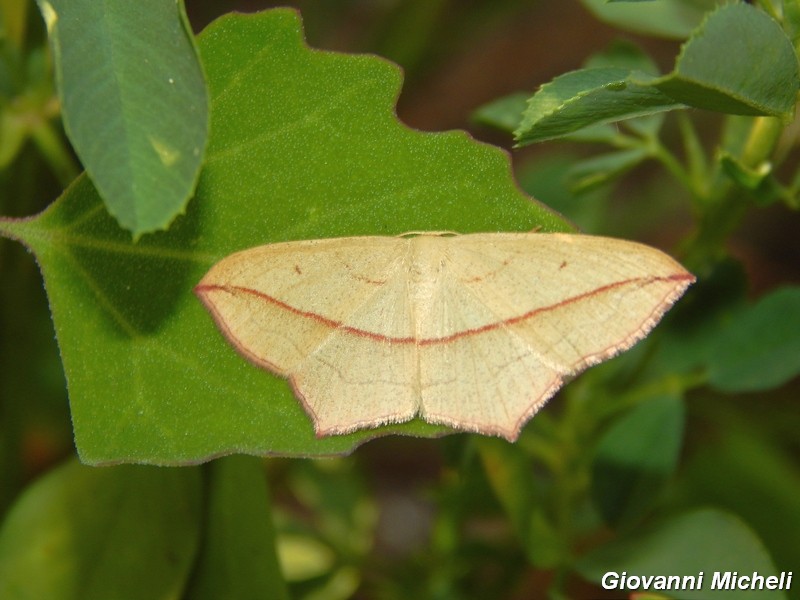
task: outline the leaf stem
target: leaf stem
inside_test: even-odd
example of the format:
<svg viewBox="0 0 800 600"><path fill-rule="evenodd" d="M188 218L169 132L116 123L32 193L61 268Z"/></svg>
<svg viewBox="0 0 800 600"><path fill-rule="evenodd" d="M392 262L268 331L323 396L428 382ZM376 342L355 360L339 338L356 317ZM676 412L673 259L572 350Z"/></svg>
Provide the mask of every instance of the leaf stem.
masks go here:
<svg viewBox="0 0 800 600"><path fill-rule="evenodd" d="M750 203L745 194L727 180L722 180L721 185L715 186L713 195L709 197L700 216L695 233L686 243L685 252L690 267L703 271L723 252L724 242L739 225ZM781 121L773 117L758 117L753 119L752 125L739 157L739 161L746 167L755 169L764 161L768 159L776 147L783 128Z"/></svg>
<svg viewBox="0 0 800 600"><path fill-rule="evenodd" d="M698 196L699 192L694 184L694 182L688 171L683 167L678 159L656 138L650 138L648 146L648 150L653 158L657 160L694 196Z"/></svg>
<svg viewBox="0 0 800 600"><path fill-rule="evenodd" d="M710 175L704 149L690 118L685 112L681 111L677 116L679 128L683 139L684 149L686 156L688 176L691 182L691 189L693 196L697 200L707 197L708 193L708 187L707 183Z"/></svg>
<svg viewBox="0 0 800 600"><path fill-rule="evenodd" d="M752 168L758 167L761 163L769 158L776 146L783 130L783 124L778 118L772 117L758 117L753 120L753 125L747 140L744 146L740 160L745 166Z"/></svg>

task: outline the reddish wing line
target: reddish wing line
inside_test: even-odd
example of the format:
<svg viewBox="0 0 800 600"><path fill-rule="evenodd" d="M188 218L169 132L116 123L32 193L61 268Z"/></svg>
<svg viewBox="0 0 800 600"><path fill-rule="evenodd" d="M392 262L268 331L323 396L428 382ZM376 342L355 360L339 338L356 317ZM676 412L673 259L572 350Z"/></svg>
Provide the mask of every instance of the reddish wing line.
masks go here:
<svg viewBox="0 0 800 600"><path fill-rule="evenodd" d="M301 310L266 294L246 287L206 284L196 286L195 291L199 293L210 291L221 291L234 295L238 293L249 294L297 315L319 322L333 329L338 329L357 336L382 341L398 344L407 344L414 343L421 346L448 343L462 337L478 334L501 327L515 324L538 315L603 293L613 289L633 284L639 284L646 285L651 283L671 281L675 282L690 281L695 280L691 274L686 273L662 277L645 277L633 278L606 285L591 291L568 298L550 306L535 309L521 315L479 327L458 332L444 337L419 340L412 337L399 338L386 336L362 330L312 312Z"/></svg>

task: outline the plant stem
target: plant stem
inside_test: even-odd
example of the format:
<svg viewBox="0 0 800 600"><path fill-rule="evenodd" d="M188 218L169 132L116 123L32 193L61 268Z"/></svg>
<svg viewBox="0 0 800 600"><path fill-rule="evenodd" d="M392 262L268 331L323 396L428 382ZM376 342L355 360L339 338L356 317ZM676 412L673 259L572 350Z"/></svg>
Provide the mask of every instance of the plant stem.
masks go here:
<svg viewBox="0 0 800 600"><path fill-rule="evenodd" d="M655 138L649 140L648 149L651 155L663 165L694 197L698 194L692 178L676 157L657 139Z"/></svg>
<svg viewBox="0 0 800 600"><path fill-rule="evenodd" d="M739 225L750 203L745 194L739 189L733 186L729 180L721 179L720 184L715 186L700 217L695 235L689 239L685 249L687 260L691 267L702 271L709 267L723 251L724 242ZM754 169L770 157L778 142L783 126L778 119L771 117L758 117L753 119L749 133L738 160L745 166Z"/></svg>

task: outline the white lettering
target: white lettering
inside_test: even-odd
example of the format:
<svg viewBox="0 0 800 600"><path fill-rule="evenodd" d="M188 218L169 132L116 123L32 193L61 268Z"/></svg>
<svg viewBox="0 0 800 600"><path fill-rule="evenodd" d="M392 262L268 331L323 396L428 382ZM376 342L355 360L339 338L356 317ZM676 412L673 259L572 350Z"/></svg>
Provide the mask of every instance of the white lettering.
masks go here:
<svg viewBox="0 0 800 600"><path fill-rule="evenodd" d="M672 584L666 589L689 590L701 589L696 582L699 580L701 587L702 585L702 572L696 576L684 576L681 578L677 576L670 577L670 581L675 580L675 587L671 588Z"/></svg>
<svg viewBox="0 0 800 600"><path fill-rule="evenodd" d="M638 575L612 571L604 573L600 583L605 590L703 590L704 573L700 572L696 575ZM773 590L777 589L790 590L793 572L782 572L778 575L764 576L755 571L750 575L741 575L736 571L727 571L723 572L714 572L711 584L711 590Z"/></svg>
<svg viewBox="0 0 800 600"><path fill-rule="evenodd" d="M603 576L601 582L602 587L609 590L618 589L619 581L619 574L615 572L606 572Z"/></svg>
<svg viewBox="0 0 800 600"><path fill-rule="evenodd" d="M671 589L669 585L668 581L672 579L672 577L668 578L664 576L656 576L653 585L653 589L660 590ZM676 576L675 577L676 579L680 579Z"/></svg>
<svg viewBox="0 0 800 600"><path fill-rule="evenodd" d="M716 571L712 580L712 589L730 589L728 586L730 585L732 576L731 572L727 572L721 573Z"/></svg>
<svg viewBox="0 0 800 600"><path fill-rule="evenodd" d="M654 579L656 579L656 576L642 576L641 580L642 582L642 589L646 589L644 590L650 589L650 587Z"/></svg>

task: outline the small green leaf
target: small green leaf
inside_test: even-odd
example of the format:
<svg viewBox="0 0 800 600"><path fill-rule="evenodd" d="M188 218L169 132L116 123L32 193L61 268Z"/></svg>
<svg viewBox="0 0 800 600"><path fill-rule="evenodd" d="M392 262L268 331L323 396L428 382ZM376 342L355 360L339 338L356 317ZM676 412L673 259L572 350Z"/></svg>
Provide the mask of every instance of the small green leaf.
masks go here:
<svg viewBox="0 0 800 600"><path fill-rule="evenodd" d="M652 65L644 57L626 56L624 52L611 53L591 61L589 65L609 65L575 71L559 76L543 86L531 97L522 122L514 133L519 146L561 137L589 126L660 113L690 106L734 114L771 115L787 119L791 116L800 81L797 61L791 43L777 24L764 13L746 4L726 5L712 13L684 47L672 73L662 77L654 77ZM661 124L660 119L631 127L643 135L654 135Z"/></svg>
<svg viewBox="0 0 800 600"><path fill-rule="evenodd" d="M678 598L690 598L694 600L719 600L721 589L711 589L715 573L735 572L748 576L755 572L765 577L779 575L769 555L758 538L746 524L731 514L713 509L701 509L670 518L646 530L638 531L628 537L599 546L576 563L576 570L589 580L610 586L621 573L639 576L696 576L703 572L702 588L675 590L669 592ZM746 600L754 597L751 591L739 589L725 589L723 596L734 600ZM780 590L768 591L770 599L786 600L786 594ZM623 588L606 587L623 593Z"/></svg>
<svg viewBox="0 0 800 600"><path fill-rule="evenodd" d="M599 143L612 144L620 137L619 128L614 124L602 123L604 124L597 124L584 127L575 132L564 135L563 139L576 142L589 143ZM629 121L632 122L638 120L634 118Z"/></svg>
<svg viewBox="0 0 800 600"><path fill-rule="evenodd" d="M563 214L578 226L580 230L599 232L609 231L607 225L610 213L608 209L608 188L599 188L588 191L579 197L572 192L567 183L567 175L574 164L580 160L578 156L567 153L549 153L519 165L518 175L521 187L533 196L547 199L549 205Z"/></svg>
<svg viewBox="0 0 800 600"><path fill-rule="evenodd" d="M578 162L570 170L568 174L571 192L581 193L609 182L633 168L649 157L649 152L643 148L633 148L633 149L603 154Z"/></svg>
<svg viewBox="0 0 800 600"><path fill-rule="evenodd" d="M658 74L658 68L654 61L637 45L627 40L619 39L614 41L602 51L594 54L581 66L586 69L599 68L613 68L626 69L630 71L639 71L653 75Z"/></svg>
<svg viewBox="0 0 800 600"><path fill-rule="evenodd" d="M522 123L515 132L518 147L563 136L591 126L680 108L684 106L654 88L636 84L630 80L631 71L619 68L597 68L577 70L557 77L540 88L529 101Z"/></svg>
<svg viewBox="0 0 800 600"><path fill-rule="evenodd" d="M39 600L104 600L110 598L129 600L179 597L188 577L199 539L201 486L198 468L165 469L125 465L98 470L83 466L76 461L70 461L31 486L11 509L0 531L0 598L35 598Z"/></svg>
<svg viewBox="0 0 800 600"><path fill-rule="evenodd" d="M246 362L226 343L191 290L213 264L234 251L278 241L366 234L394 235L409 231L571 230L561 218L521 192L512 177L507 154L477 142L462 132L424 133L409 129L396 119L393 106L401 85L399 69L373 56L352 56L311 50L303 43L299 18L292 10L278 10L253 15L229 14L209 26L198 39L213 101L212 123L207 160L191 209L166 232L155 233L134 244L105 212L91 183L82 176L43 214L24 220L0 219L0 233L22 240L33 250L42 269L67 379L77 447L85 463L136 461L164 464L194 462L232 452L313 456L348 452L373 436L397 433L432 436L447 430L418 421L319 439L286 382Z"/></svg>
<svg viewBox="0 0 800 600"><path fill-rule="evenodd" d="M642 1L634 2L607 2L607 0L582 0L583 4L600 20L619 28L641 34L672 39L685 39L701 21L705 12L718 4L717 0L661 0L649 2Z"/></svg>
<svg viewBox="0 0 800 600"><path fill-rule="evenodd" d="M756 190L769 175L772 171L772 164L766 161L762 163L755 169L748 167L730 153L722 151L719 158L721 164L726 173L739 185L744 188L750 190Z"/></svg>
<svg viewBox="0 0 800 600"><path fill-rule="evenodd" d="M47 25L52 48L65 128L82 162L112 215L137 238L144 233L166 228L178 214L183 212L195 188L203 156L208 128L208 101L202 72L193 44L192 35L179 0L115 0L100 2L93 0L37 0Z"/></svg>
<svg viewBox="0 0 800 600"><path fill-rule="evenodd" d="M208 498L206 508L206 524L202 547L189 597L198 599L241 598L268 598L277 600L288 599L288 592L278 564L270 499L262 460L251 457L232 456L219 459L209 465Z"/></svg>
<svg viewBox="0 0 800 600"><path fill-rule="evenodd" d="M584 65L584 69L604 69L611 68L633 70L640 70L646 73L657 74L657 69L651 58L633 44L625 41L616 41L607 49L590 57ZM474 113L473 118L476 122L506 131L512 132L520 126L523 115L526 111L528 94L516 93L499 99L481 107ZM596 125L569 135L571 139L578 141L608 141L619 135L615 128Z"/></svg>
<svg viewBox="0 0 800 600"><path fill-rule="evenodd" d="M677 101L699 108L734 114L777 116L787 120L791 117L800 84L798 61L791 42L778 24L763 12L745 3L736 3L723 6L709 15L684 46L671 75L649 82Z"/></svg>
<svg viewBox="0 0 800 600"><path fill-rule="evenodd" d="M635 44L625 40L616 40L602 52L594 54L584 63L583 68L615 68L626 69L630 72L638 71L654 76L659 74L658 67L651 57ZM644 137L654 137L663 123L664 114L660 112L653 114L635 118L625 119L624 126ZM578 141L577 134L571 134L568 139ZM611 128L615 133L619 137L616 128Z"/></svg>
<svg viewBox="0 0 800 600"><path fill-rule="evenodd" d="M519 126L524 112L527 105L527 98L531 95L522 92L509 95L479 107L472 115L472 119L477 123L488 126L511 133Z"/></svg>
<svg viewBox="0 0 800 600"><path fill-rule="evenodd" d="M777 387L797 376L800 371L800 301L800 287L786 287L767 295L754 305L746 307L730 316L726 326L718 335L709 357L709 383L718 389L729 392L762 391Z"/></svg>
<svg viewBox="0 0 800 600"><path fill-rule="evenodd" d="M677 396L666 395L646 400L621 418L605 433L598 446L592 468L592 496L596 506L607 522L616 525L632 522L640 517L656 502L664 484L672 474L676 466L682 444L685 415L682 400Z"/></svg>
<svg viewBox="0 0 800 600"><path fill-rule="evenodd" d="M719 152L719 160L723 170L737 185L751 193L758 206L766 206L780 199L785 199L792 194L788 189L781 185L774 176L773 164L769 161L763 161L755 168L749 167L735 156L724 150Z"/></svg>

